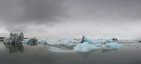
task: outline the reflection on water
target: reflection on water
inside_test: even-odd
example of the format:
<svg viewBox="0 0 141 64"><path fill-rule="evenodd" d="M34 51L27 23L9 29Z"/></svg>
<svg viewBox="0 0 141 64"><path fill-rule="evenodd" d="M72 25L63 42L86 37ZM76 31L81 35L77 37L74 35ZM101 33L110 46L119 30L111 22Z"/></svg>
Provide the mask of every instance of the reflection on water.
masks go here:
<svg viewBox="0 0 141 64"><path fill-rule="evenodd" d="M19 52L23 52L24 48L22 44L4 44L6 48L8 48L10 53Z"/></svg>
<svg viewBox="0 0 141 64"><path fill-rule="evenodd" d="M96 54L102 51L100 50L92 50L94 51L86 52L77 52L77 54L82 56L83 58L87 58L88 57L92 54Z"/></svg>
<svg viewBox="0 0 141 64"><path fill-rule="evenodd" d="M115 52L119 49L102 49L103 54L104 53L108 52L106 53L111 52Z"/></svg>
<svg viewBox="0 0 141 64"><path fill-rule="evenodd" d="M90 52L82 53L74 52L69 53L57 52L52 52L48 50L49 46L38 45L34 46L23 44L6 44L0 43L0 64L141 64L141 47L137 48L132 46L124 48L116 49L103 49L95 50ZM64 48L62 47L57 47L60 48ZM23 53L18 53L18 52L22 52ZM141 45L141 44L137 44L140 45ZM56 47L55 45L54 47ZM14 54L11 54L12 53Z"/></svg>

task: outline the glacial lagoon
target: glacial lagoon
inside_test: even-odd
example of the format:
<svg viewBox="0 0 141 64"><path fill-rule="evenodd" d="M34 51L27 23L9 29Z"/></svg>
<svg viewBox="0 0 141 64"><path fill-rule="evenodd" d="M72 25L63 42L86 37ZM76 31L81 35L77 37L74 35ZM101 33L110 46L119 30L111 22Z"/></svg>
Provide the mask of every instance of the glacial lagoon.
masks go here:
<svg viewBox="0 0 141 64"><path fill-rule="evenodd" d="M17 44L3 44L3 42L0 42L0 64L141 64L141 43L137 43L133 45L127 45L118 49L98 49L93 51L87 52L73 52L71 48L69 49L67 49L63 48L63 50L57 49L59 48L55 46L43 45L35 45Z"/></svg>

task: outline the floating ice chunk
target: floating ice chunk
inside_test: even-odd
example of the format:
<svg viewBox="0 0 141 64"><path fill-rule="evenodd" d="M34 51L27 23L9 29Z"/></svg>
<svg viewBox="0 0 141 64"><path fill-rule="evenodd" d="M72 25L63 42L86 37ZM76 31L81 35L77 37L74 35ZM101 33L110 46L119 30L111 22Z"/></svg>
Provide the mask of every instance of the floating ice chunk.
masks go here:
<svg viewBox="0 0 141 64"><path fill-rule="evenodd" d="M70 46L74 44L72 44L73 39L71 38L66 38L61 41L62 43L62 44Z"/></svg>
<svg viewBox="0 0 141 64"><path fill-rule="evenodd" d="M22 42L22 43L27 44L27 42L31 39L24 39Z"/></svg>
<svg viewBox="0 0 141 64"><path fill-rule="evenodd" d="M61 40L59 40L59 42L61 45L70 46L75 46L76 45L78 41L77 41L72 38L65 38Z"/></svg>
<svg viewBox="0 0 141 64"><path fill-rule="evenodd" d="M84 41L81 43L86 42L90 44L98 43L96 42L92 39L93 38L88 37L84 37L82 40Z"/></svg>
<svg viewBox="0 0 141 64"><path fill-rule="evenodd" d="M107 45L105 46L113 49L120 48L122 46L120 44L116 43L108 43L104 44Z"/></svg>
<svg viewBox="0 0 141 64"><path fill-rule="evenodd" d="M26 43L28 45L29 45L33 44L32 40L29 39Z"/></svg>
<svg viewBox="0 0 141 64"><path fill-rule="evenodd" d="M102 40L96 39L98 40L88 37L84 37L83 35L82 42L80 43L87 42L90 44L97 44L106 42L107 40L100 39Z"/></svg>
<svg viewBox="0 0 141 64"><path fill-rule="evenodd" d="M40 41L39 39L37 43L40 44L47 45L48 43L49 42L45 39L41 39Z"/></svg>
<svg viewBox="0 0 141 64"><path fill-rule="evenodd" d="M87 52L101 48L94 45L90 44L87 42L83 42L82 44L78 44L75 46L74 47L74 51L79 52Z"/></svg>
<svg viewBox="0 0 141 64"><path fill-rule="evenodd" d="M35 38L31 38L33 39L23 39L25 40L21 42L28 45L34 45L38 44L37 41L39 41Z"/></svg>
<svg viewBox="0 0 141 64"><path fill-rule="evenodd" d="M109 39L104 42L108 43L112 43L114 41L110 39Z"/></svg>

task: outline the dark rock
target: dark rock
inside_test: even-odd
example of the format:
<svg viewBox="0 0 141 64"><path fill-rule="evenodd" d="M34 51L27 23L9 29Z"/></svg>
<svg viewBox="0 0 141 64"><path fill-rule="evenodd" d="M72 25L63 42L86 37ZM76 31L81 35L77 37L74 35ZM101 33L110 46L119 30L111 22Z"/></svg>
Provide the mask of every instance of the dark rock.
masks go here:
<svg viewBox="0 0 141 64"><path fill-rule="evenodd" d="M118 39L116 38L111 39L114 41L118 41Z"/></svg>

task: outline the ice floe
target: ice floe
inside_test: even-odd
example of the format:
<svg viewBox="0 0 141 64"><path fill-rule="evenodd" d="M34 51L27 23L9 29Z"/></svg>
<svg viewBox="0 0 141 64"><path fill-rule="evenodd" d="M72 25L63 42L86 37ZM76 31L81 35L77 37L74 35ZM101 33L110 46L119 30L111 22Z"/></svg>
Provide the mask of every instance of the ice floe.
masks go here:
<svg viewBox="0 0 141 64"><path fill-rule="evenodd" d="M101 48L102 49L108 49L106 48L113 49L117 49L121 47L121 44L117 43L120 41L115 40L117 41L115 41L111 39L95 39L88 37L84 37L81 39L75 39L71 38L57 39L59 40L55 39L57 40L51 39L38 39L38 41L35 39L27 39L22 42L28 45L37 44L52 46L54 48L49 49L52 50L55 48L55 50L60 51L65 51L60 49L63 49L63 47L69 48L76 52L87 52L96 50ZM56 48L59 47L61 48Z"/></svg>
<svg viewBox="0 0 141 64"><path fill-rule="evenodd" d="M87 52L101 48L95 45L92 45L87 42L83 42L82 44L78 44L75 46L74 47L74 51L79 52Z"/></svg>
<svg viewBox="0 0 141 64"><path fill-rule="evenodd" d="M114 49L120 48L121 46L121 44L115 43L106 43L106 45L105 43L106 47Z"/></svg>

